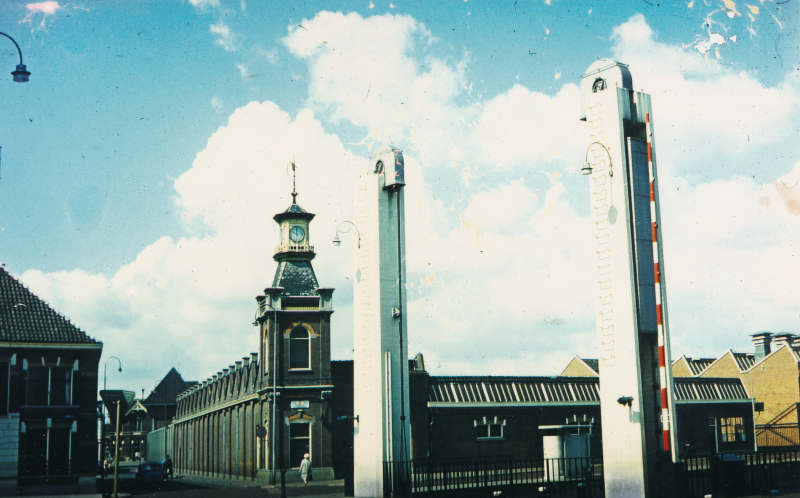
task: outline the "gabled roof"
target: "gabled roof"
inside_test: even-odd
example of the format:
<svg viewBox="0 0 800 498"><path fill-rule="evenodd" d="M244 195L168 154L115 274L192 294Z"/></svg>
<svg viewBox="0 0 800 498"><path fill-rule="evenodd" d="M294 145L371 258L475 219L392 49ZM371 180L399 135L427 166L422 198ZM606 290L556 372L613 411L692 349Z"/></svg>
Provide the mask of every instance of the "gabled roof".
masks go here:
<svg viewBox="0 0 800 498"><path fill-rule="evenodd" d="M712 372L716 376L721 377L716 370L718 367L724 369L725 367L723 363L727 358L730 363L728 364L736 371L736 375L743 373L755 364L755 355L750 353L736 353L729 349L728 351L715 360L703 369L699 375L707 375Z"/></svg>
<svg viewBox="0 0 800 498"><path fill-rule="evenodd" d="M134 412L142 412L147 413L147 409L145 407L142 403L142 400L137 399L132 403L131 403L129 408L124 415L127 416Z"/></svg>
<svg viewBox="0 0 800 498"><path fill-rule="evenodd" d="M595 377L599 375L599 363L597 359L584 359L576 355L560 374L561 376L576 377L584 377L586 376Z"/></svg>
<svg viewBox="0 0 800 498"><path fill-rule="evenodd" d="M160 404L175 404L177 396L187 390L192 385L196 385L198 382L185 382L175 368L171 368L167 375L159 382L154 391L142 402L146 406Z"/></svg>
<svg viewBox="0 0 800 498"><path fill-rule="evenodd" d="M429 403L499 403L522 404L550 404L554 405L575 403L590 404L599 404L599 383L597 377L515 377L471 376L469 377L430 377L429 382L428 399Z"/></svg>
<svg viewBox="0 0 800 498"><path fill-rule="evenodd" d="M102 348L102 343L90 337L35 295L7 272L4 268L0 267L0 342L25 343L61 343L95 345Z"/></svg>
<svg viewBox="0 0 800 498"><path fill-rule="evenodd" d="M789 345L785 344L781 344L781 345L757 362L755 359L748 369L742 371L742 373L746 373L751 370L755 368L769 359L773 357L780 352L781 354L785 349L790 352L790 356L795 362L800 363L800 350L796 349Z"/></svg>

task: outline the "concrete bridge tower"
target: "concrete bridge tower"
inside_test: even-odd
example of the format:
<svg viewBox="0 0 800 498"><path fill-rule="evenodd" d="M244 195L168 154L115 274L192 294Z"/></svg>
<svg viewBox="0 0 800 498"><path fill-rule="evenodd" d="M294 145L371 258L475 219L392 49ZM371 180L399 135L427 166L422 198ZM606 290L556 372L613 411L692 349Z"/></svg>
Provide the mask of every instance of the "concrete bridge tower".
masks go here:
<svg viewBox="0 0 800 498"><path fill-rule="evenodd" d="M653 119L650 96L633 90L631 75L626 65L605 59L594 62L581 79L581 120L586 120L587 138L586 162L582 172L589 177L595 275L593 279L596 295L604 469L606 497L644 497L671 496L674 488L667 480L676 454L668 322L656 167Z"/></svg>
<svg viewBox="0 0 800 498"><path fill-rule="evenodd" d="M384 483L384 462L409 460L410 456L409 398L408 393L407 315L404 213L404 162L402 151L392 146L381 146L370 157L370 168L358 180L355 204L355 223L360 234L354 289L354 414L358 417L354 422L354 489L356 497L384 497L384 485L390 486L392 496L397 494L396 485L401 476L387 475L392 482Z"/></svg>

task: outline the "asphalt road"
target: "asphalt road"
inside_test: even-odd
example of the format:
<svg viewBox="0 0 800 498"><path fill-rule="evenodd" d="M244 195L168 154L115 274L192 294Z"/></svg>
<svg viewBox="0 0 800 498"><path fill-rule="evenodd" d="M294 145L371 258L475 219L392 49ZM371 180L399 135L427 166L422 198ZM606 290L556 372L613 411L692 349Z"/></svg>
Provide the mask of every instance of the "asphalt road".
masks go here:
<svg viewBox="0 0 800 498"><path fill-rule="evenodd" d="M222 497L241 498L277 498L281 496L280 487L266 486L259 486L253 483L244 483L238 482L230 483L220 480L208 480L179 476L168 480L163 484L143 486L137 485L134 478L136 470L136 466L122 466L119 470L118 486L117 491L120 498L128 496L136 497L171 498L218 498ZM338 498L343 496L344 487L339 480L332 484L322 483L311 483L306 487L298 484L286 485L286 497L295 497ZM98 490L103 492L104 498L112 496L113 492L113 468L104 483L98 485Z"/></svg>

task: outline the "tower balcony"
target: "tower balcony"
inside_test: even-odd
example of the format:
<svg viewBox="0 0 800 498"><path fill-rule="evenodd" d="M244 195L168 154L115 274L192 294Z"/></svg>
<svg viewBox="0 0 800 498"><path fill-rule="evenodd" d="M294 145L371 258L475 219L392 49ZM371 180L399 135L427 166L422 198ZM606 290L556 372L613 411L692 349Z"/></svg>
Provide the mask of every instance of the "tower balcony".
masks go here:
<svg viewBox="0 0 800 498"><path fill-rule="evenodd" d="M314 252L314 246L310 244L304 243L298 244L281 244L276 246L275 253L292 252Z"/></svg>

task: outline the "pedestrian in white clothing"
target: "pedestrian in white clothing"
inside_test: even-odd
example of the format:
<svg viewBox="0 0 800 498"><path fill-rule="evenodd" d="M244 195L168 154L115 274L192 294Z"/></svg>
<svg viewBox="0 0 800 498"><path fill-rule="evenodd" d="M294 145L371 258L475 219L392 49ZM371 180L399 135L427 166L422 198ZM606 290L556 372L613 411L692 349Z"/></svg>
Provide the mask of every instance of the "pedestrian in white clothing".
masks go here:
<svg viewBox="0 0 800 498"><path fill-rule="evenodd" d="M303 460L300 465L299 472L300 470L300 475L303 481L305 486L307 486L309 480L312 480L312 463L310 460L310 454L306 453Z"/></svg>

